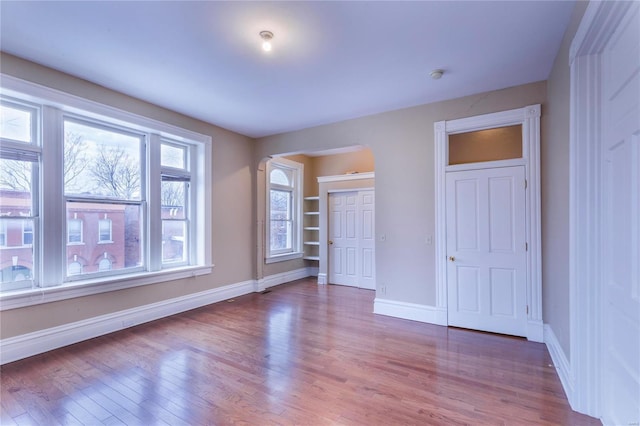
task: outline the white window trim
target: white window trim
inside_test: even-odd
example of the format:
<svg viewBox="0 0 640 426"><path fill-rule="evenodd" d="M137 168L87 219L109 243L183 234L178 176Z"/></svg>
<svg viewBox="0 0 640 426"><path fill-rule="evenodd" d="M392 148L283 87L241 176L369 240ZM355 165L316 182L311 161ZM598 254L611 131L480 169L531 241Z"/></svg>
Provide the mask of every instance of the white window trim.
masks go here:
<svg viewBox="0 0 640 426"><path fill-rule="evenodd" d="M302 242L302 211L304 164L283 158L276 158L267 162L266 184L265 191L266 210L265 242L266 250L265 263L272 263L295 259L303 257ZM293 216L292 237L292 251L284 253L271 253L270 241L270 189L279 189L276 184L273 188L270 182L271 171L278 166L294 170L293 195L294 202L292 216Z"/></svg>
<svg viewBox="0 0 640 426"><path fill-rule="evenodd" d="M84 117L96 119L147 133L152 133L152 137L164 138L190 144L195 154L192 173L192 183L196 186L192 196L198 199L196 211L193 211L192 232L202 237L194 243L193 265L169 270L156 270L86 279L68 282L63 281L67 263L58 260L55 256L42 256L39 268L48 272L46 276L41 275L40 288L30 289L0 295L0 311L38 304L180 279L211 273L213 267L211 227L212 217L212 191L211 176L212 141L210 136L204 135L47 87L4 74L0 74L2 94L24 100L44 104L42 111L42 121L50 131L62 134L62 114L79 114ZM58 201L50 204L49 208L59 213L43 216L41 227L43 241L49 241L47 248L41 243L39 249L40 253L53 252L66 252L65 247L67 243L66 226L61 227L59 223L65 223L63 188L58 183L43 179L42 192L55 192ZM51 157L59 158L62 147L51 144L42 151L42 163L48 165L60 163L46 159ZM54 176L60 170L44 170ZM153 240L148 246L153 247Z"/></svg>

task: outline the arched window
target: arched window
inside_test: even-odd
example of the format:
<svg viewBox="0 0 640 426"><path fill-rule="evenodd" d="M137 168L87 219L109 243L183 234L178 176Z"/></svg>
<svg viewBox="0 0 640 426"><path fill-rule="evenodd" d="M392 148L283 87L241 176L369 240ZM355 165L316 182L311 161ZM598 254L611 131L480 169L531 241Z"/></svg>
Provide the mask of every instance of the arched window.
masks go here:
<svg viewBox="0 0 640 426"><path fill-rule="evenodd" d="M284 159L274 159L268 162L267 215L267 221L266 238L269 243L267 247L267 261L284 260L301 253L300 241L301 229L301 215L302 183L303 164Z"/></svg>
<svg viewBox="0 0 640 426"><path fill-rule="evenodd" d="M74 261L69 264L67 268L67 274L70 276L74 275L78 275L82 273L83 268L81 263L77 261Z"/></svg>
<svg viewBox="0 0 640 426"><path fill-rule="evenodd" d="M98 270L101 271L107 271L111 270L112 266L112 264L110 260L106 258L104 258L100 260Z"/></svg>

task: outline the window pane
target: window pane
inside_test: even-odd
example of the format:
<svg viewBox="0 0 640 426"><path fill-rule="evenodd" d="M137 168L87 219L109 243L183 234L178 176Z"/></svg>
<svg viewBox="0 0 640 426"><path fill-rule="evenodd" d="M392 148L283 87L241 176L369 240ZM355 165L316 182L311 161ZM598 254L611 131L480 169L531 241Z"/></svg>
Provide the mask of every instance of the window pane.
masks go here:
<svg viewBox="0 0 640 426"><path fill-rule="evenodd" d="M33 221L31 220L23 220L22 223L23 228L22 231L22 239L23 245L29 245L33 244Z"/></svg>
<svg viewBox="0 0 640 426"><path fill-rule="evenodd" d="M161 166L171 167L181 169L185 169L186 148L172 145L162 144L161 147Z"/></svg>
<svg viewBox="0 0 640 426"><path fill-rule="evenodd" d="M170 181L162 181L161 187L162 207L162 219L186 219L186 214L185 210L186 202L186 197L188 186L188 182Z"/></svg>
<svg viewBox="0 0 640 426"><path fill-rule="evenodd" d="M187 260L186 239L186 222L178 220L163 220L162 225L162 258L163 262L183 262Z"/></svg>
<svg viewBox="0 0 640 426"><path fill-rule="evenodd" d="M23 216L31 216L32 204L32 197L31 193L32 189L33 163L26 161L0 159L0 215Z"/></svg>
<svg viewBox="0 0 640 426"><path fill-rule="evenodd" d="M449 165L522 158L522 125L515 125L503 127L449 135Z"/></svg>
<svg viewBox="0 0 640 426"><path fill-rule="evenodd" d="M272 251L285 250L292 249L292 222L284 220L272 220L270 226L270 246Z"/></svg>
<svg viewBox="0 0 640 426"><path fill-rule="evenodd" d="M27 221L20 219L10 219L4 216L0 220L0 290L5 291L31 287L33 264L33 246L23 244L23 223ZM31 230L33 226L32 221L29 221L31 225Z"/></svg>
<svg viewBox="0 0 640 426"><path fill-rule="evenodd" d="M91 126L71 121L64 121L64 128L65 135L64 144L64 174L65 194L128 200L141 200L141 156L140 152L142 141L141 137L118 132L114 130Z"/></svg>
<svg viewBox="0 0 640 426"><path fill-rule="evenodd" d="M0 105L0 137L20 142L31 143L33 140L32 134L33 112L26 110L17 108L4 104Z"/></svg>
<svg viewBox="0 0 640 426"><path fill-rule="evenodd" d="M282 185L287 186L292 186L291 181L292 174L293 172L289 170L277 169L273 169L270 174L270 183Z"/></svg>
<svg viewBox="0 0 640 426"><path fill-rule="evenodd" d="M82 220L78 219L69 219L67 223L67 227L68 241L69 244L79 243L83 243L83 237L82 233L83 229L83 224Z"/></svg>
<svg viewBox="0 0 640 426"><path fill-rule="evenodd" d="M141 207L138 205L83 202L67 202L67 219L69 234L69 244L67 248L68 275L71 275L69 268L72 263L80 264L80 271L76 274L89 274L105 270L106 264L102 259L107 259L110 264L110 270L120 270L142 266L142 232ZM105 245L103 239L106 235L108 222L110 226L110 243ZM78 244L77 238L81 238L82 244ZM74 273L78 268L74 266Z"/></svg>
<svg viewBox="0 0 640 426"><path fill-rule="evenodd" d="M271 190L270 193L270 219L291 219L291 209L292 193L291 191Z"/></svg>
<svg viewBox="0 0 640 426"><path fill-rule="evenodd" d="M99 222L99 242L103 243L112 241L112 223L110 219L100 219Z"/></svg>

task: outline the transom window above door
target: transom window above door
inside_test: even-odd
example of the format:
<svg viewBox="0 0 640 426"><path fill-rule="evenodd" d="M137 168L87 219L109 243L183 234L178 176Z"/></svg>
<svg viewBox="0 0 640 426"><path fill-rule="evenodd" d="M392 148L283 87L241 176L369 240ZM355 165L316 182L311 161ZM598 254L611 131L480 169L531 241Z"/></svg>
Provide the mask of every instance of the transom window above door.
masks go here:
<svg viewBox="0 0 640 426"><path fill-rule="evenodd" d="M453 165L482 162L516 159L522 158L523 152L522 124L458 133L453 133L448 135L448 165Z"/></svg>

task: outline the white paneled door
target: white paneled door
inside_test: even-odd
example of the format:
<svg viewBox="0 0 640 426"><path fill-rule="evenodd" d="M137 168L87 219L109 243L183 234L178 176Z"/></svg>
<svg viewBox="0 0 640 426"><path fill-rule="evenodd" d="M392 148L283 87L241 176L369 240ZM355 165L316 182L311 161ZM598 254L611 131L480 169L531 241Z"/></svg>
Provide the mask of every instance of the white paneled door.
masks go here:
<svg viewBox="0 0 640 426"><path fill-rule="evenodd" d="M509 167L451 172L446 172L446 203L448 314L448 325L520 336L526 336L527 314L526 295L525 189L524 166Z"/></svg>
<svg viewBox="0 0 640 426"><path fill-rule="evenodd" d="M375 289L375 243L374 220L374 191L369 190L365 191L343 192L329 194L329 283L372 289Z"/></svg>
<svg viewBox="0 0 640 426"><path fill-rule="evenodd" d="M603 194L604 198L603 267L603 360L602 377L603 419L606 424L638 424L640 420L640 81L640 5L634 4L628 11L604 49L602 56L603 83L602 88L604 175Z"/></svg>

